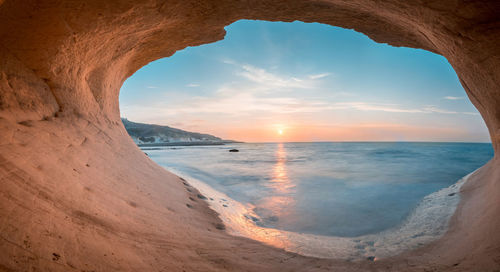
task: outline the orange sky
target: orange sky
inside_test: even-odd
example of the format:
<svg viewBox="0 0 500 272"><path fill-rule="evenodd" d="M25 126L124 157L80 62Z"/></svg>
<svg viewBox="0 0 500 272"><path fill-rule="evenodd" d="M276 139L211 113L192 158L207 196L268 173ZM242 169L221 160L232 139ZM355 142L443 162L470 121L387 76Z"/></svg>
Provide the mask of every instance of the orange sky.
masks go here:
<svg viewBox="0 0 500 272"><path fill-rule="evenodd" d="M344 126L313 126L305 124L285 125L287 124L274 124L257 126L249 128L239 127L226 128L222 127L210 129L219 134L223 133L227 139L232 139L247 142L300 142L323 141L463 141L464 137L470 136L470 133L456 128L436 127L421 127L393 124L387 124L380 123L376 124L363 124ZM282 135L279 134L279 130L282 130Z"/></svg>

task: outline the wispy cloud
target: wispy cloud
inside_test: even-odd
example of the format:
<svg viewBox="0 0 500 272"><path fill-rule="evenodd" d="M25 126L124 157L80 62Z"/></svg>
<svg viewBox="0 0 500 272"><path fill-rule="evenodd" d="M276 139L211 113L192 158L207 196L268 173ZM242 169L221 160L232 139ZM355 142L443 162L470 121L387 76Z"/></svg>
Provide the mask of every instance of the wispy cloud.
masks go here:
<svg viewBox="0 0 500 272"><path fill-rule="evenodd" d="M330 73L321 73L319 74L309 75L308 77L311 79L318 79L330 76Z"/></svg>
<svg viewBox="0 0 500 272"><path fill-rule="evenodd" d="M427 105L420 107L412 108L399 104L377 103L359 101L349 102L334 102L312 97L292 97L284 95L280 96L272 96L258 92L251 86L238 86L226 86L209 96L200 96L187 98L182 101L178 101L174 104L165 104L161 103L143 108L134 107L136 112L154 112L154 114L165 118L169 116L181 116L187 114L192 114L196 116L200 116L204 114L221 114L238 118L243 116L255 118L258 116L268 116L272 117L277 115L284 114L318 113L323 114L334 111L349 110L373 112L385 112L399 114L445 114L450 115L454 114L477 115L479 113L471 112L462 112L449 110L440 108L434 105Z"/></svg>
<svg viewBox="0 0 500 272"><path fill-rule="evenodd" d="M305 80L295 77L284 77L270 72L265 69L246 64L241 66L242 71L238 72L237 74L243 77L252 82L263 85L271 87L277 87L300 88L310 88L309 84Z"/></svg>
<svg viewBox="0 0 500 272"><path fill-rule="evenodd" d="M221 62L227 64L236 64L236 63L235 61L231 59L225 58L226 59L222 59Z"/></svg>
<svg viewBox="0 0 500 272"><path fill-rule="evenodd" d="M279 90L300 89L309 89L316 86L314 81L316 80L330 75L330 73L325 73L306 76L307 75L299 75L289 76L276 73L264 68L248 64L240 63L230 59L224 59L220 62L235 66L236 74L249 82L254 84L256 89L262 90L271 89L275 91Z"/></svg>
<svg viewBox="0 0 500 272"><path fill-rule="evenodd" d="M424 107L424 111L428 112L446 114L456 114L475 115L479 115L479 113L475 112L469 112L453 111L442 109L437 107L433 105L429 105L429 106Z"/></svg>
<svg viewBox="0 0 500 272"><path fill-rule="evenodd" d="M480 116L480 114L476 112L462 112L462 114L469 115Z"/></svg>
<svg viewBox="0 0 500 272"><path fill-rule="evenodd" d="M479 114L472 112L466 112L452 111L444 109L439 108L433 105L427 105L421 108L406 108L400 105L396 104L381 104L377 103L355 102L343 102L339 103L336 103L333 105L335 109L352 109L362 111L378 111L398 113L428 113L451 114L458 114L475 115Z"/></svg>
<svg viewBox="0 0 500 272"><path fill-rule="evenodd" d="M159 87L157 86L146 86L146 88L151 89L156 89Z"/></svg>
<svg viewBox="0 0 500 272"><path fill-rule="evenodd" d="M424 111L420 109L408 109L400 107L396 104L379 104L375 103L357 102L343 102L334 104L340 109L353 109L361 111L381 111L385 112L406 113L424 113Z"/></svg>
<svg viewBox="0 0 500 272"><path fill-rule="evenodd" d="M430 106L426 106L422 109L426 112L438 113L445 114L459 114L462 112L453 111L442 109L432 105L428 105Z"/></svg>
<svg viewBox="0 0 500 272"><path fill-rule="evenodd" d="M190 87L194 88L195 87L199 87L200 85L201 84L191 83L189 84L187 84L186 87Z"/></svg>
<svg viewBox="0 0 500 272"><path fill-rule="evenodd" d="M449 100L460 100L464 99L464 97L450 96L447 96L443 97L444 99Z"/></svg>
<svg viewBox="0 0 500 272"><path fill-rule="evenodd" d="M251 115L260 113L269 114L285 114L294 113L317 112L332 109L332 105L320 101L308 100L304 100L296 98L286 97L259 97L254 95L250 92L240 92L231 96L203 97L199 97L192 100L181 108L173 109L177 113L217 113L239 115Z"/></svg>

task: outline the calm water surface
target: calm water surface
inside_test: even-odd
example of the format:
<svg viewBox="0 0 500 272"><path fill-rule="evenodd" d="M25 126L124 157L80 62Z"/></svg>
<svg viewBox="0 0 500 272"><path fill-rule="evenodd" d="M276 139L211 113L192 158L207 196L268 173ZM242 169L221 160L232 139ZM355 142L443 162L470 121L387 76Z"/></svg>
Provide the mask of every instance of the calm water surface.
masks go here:
<svg viewBox="0 0 500 272"><path fill-rule="evenodd" d="M332 236L349 237L375 233L391 228L400 224L426 195L452 185L462 177L483 165L493 157L493 150L491 144L474 143L254 143L218 146L162 147L158 150L145 150L154 161L167 168L204 182L235 200L244 204L251 204L257 217L253 220L259 226L301 233ZM235 147L241 151L233 154L227 151Z"/></svg>

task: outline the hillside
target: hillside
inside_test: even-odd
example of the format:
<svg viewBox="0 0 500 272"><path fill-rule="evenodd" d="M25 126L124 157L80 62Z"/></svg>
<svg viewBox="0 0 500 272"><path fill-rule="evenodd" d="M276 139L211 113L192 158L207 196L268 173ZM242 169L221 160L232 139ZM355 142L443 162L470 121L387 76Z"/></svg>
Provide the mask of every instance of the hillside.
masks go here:
<svg viewBox="0 0 500 272"><path fill-rule="evenodd" d="M166 126L133 122L130 121L125 118L121 118L122 121L128 133L136 144L144 146L145 145L172 145L185 144L189 145L202 144L221 144L234 141L221 140L223 139L212 135L186 131Z"/></svg>

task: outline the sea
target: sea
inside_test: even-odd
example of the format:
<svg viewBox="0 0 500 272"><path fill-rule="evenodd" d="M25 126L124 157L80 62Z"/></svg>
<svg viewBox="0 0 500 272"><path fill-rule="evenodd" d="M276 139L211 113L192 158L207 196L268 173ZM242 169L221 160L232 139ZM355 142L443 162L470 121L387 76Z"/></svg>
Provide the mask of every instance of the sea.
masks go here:
<svg viewBox="0 0 500 272"><path fill-rule="evenodd" d="M459 187L466 181L465 177L489 161L494 156L491 143L372 142L315 142L311 143L239 143L211 146L176 146L143 148L150 158L168 170L182 177L206 196L211 207L217 211L231 234L246 237L301 254L324 258L363 259L376 260L419 247L442 236L446 231L449 220L460 200ZM240 152L228 152L235 148Z"/></svg>

